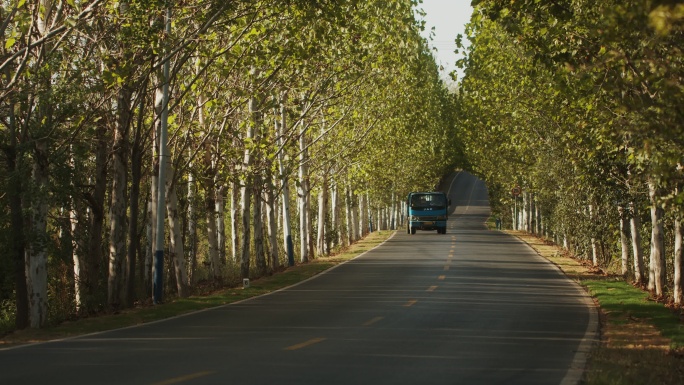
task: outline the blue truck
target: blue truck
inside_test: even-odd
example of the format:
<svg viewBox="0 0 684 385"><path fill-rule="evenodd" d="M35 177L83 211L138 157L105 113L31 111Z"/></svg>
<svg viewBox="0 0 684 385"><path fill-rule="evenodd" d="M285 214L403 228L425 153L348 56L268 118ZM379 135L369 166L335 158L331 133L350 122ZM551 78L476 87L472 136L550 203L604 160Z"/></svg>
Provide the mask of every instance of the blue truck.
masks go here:
<svg viewBox="0 0 684 385"><path fill-rule="evenodd" d="M449 207L451 203L444 192L410 192L407 198L407 230L408 234L415 234L417 230L437 230L438 234L446 234Z"/></svg>

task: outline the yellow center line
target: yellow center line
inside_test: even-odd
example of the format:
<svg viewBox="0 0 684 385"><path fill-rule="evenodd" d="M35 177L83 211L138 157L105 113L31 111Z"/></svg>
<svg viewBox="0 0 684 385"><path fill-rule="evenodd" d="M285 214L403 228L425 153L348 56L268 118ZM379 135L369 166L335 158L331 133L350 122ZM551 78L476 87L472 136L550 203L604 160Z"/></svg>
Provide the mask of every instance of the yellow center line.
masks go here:
<svg viewBox="0 0 684 385"><path fill-rule="evenodd" d="M440 280L445 280L446 276L445 275L441 275L437 278Z"/></svg>
<svg viewBox="0 0 684 385"><path fill-rule="evenodd" d="M410 307L416 303L418 301L414 299L410 300L402 306L406 307Z"/></svg>
<svg viewBox="0 0 684 385"><path fill-rule="evenodd" d="M363 324L363 326L370 326L375 323L383 319L385 317L380 316L379 317L375 317L368 321Z"/></svg>
<svg viewBox="0 0 684 385"><path fill-rule="evenodd" d="M429 292L431 292L437 289L438 286L432 285L434 286L430 286L427 290Z"/></svg>
<svg viewBox="0 0 684 385"><path fill-rule="evenodd" d="M188 381L209 375L215 373L214 371L205 371L183 376L181 376L158 382L153 383L152 385L170 385Z"/></svg>
<svg viewBox="0 0 684 385"><path fill-rule="evenodd" d="M325 340L325 338L314 338L307 341L284 348L284 350L293 351L293 350L297 350L308 346L321 342Z"/></svg>

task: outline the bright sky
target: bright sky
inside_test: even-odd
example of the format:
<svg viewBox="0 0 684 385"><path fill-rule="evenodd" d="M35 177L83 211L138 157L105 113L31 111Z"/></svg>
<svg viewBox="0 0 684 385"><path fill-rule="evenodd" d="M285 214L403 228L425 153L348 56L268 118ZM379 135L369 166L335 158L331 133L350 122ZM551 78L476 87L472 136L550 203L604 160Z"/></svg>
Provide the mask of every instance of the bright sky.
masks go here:
<svg viewBox="0 0 684 385"><path fill-rule="evenodd" d="M464 27L469 21L473 10L470 4L471 0L422 0L420 7L426 12L425 20L426 26L423 36L427 38L433 26L435 35L431 43L433 47L437 48L436 57L437 64L444 67L442 74L442 78L448 78L448 74L452 71L456 69L455 62L459 59L454 52L456 50L455 41L457 34L465 35L464 31ZM458 75L459 81L463 75L459 69ZM462 41L467 45L469 41L464 37Z"/></svg>

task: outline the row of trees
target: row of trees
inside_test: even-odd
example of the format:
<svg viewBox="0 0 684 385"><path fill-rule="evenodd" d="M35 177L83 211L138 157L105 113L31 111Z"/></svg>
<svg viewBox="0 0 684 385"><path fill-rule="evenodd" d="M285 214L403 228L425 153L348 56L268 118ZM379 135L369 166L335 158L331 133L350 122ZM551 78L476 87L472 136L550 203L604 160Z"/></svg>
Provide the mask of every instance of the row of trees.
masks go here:
<svg viewBox="0 0 684 385"><path fill-rule="evenodd" d="M453 97L447 92L415 18L412 1L290 1L28 0L3 2L0 11L0 171L0 299L4 326L13 321L16 328L39 327L75 314L129 306L150 296L152 274L167 271L166 293L185 297L201 282L230 284L240 277L259 277L296 260L304 262L357 240L373 223L388 228L399 221L399 202L407 191L432 187L461 159ZM153 251L165 249L166 266L154 264ZM166 223L161 245L155 243L157 221ZM159 190L160 167L166 184Z"/></svg>
<svg viewBox="0 0 684 385"><path fill-rule="evenodd" d="M514 227L546 234L602 268L616 268L637 284L645 286L657 296L667 296L682 304L682 217L684 210L682 148L684 141L682 98L684 94L684 56L682 52L684 8L679 2L659 1L568 0L549 2L529 0L510 2L482 0L474 2L475 12L467 29L472 46L462 64L466 69L459 96L463 123L467 128L466 151L473 168L488 181L496 213ZM516 199L511 192L518 186L524 193Z"/></svg>

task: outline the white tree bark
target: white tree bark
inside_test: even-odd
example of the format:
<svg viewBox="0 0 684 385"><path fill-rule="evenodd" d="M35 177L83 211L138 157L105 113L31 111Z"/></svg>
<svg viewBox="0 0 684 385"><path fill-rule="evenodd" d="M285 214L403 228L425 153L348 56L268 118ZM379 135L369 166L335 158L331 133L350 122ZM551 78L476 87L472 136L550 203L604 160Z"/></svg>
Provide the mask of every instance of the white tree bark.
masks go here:
<svg viewBox="0 0 684 385"><path fill-rule="evenodd" d="M339 191L337 183L333 182L331 189L331 228L335 235L332 241L331 247L335 248L341 245L342 241L342 230L340 227L340 218L339 195Z"/></svg>
<svg viewBox="0 0 684 385"><path fill-rule="evenodd" d="M625 214L624 207L618 207L620 224L619 228L620 230L621 256L621 271L622 275L626 277L629 271L629 230L629 220Z"/></svg>
<svg viewBox="0 0 684 385"><path fill-rule="evenodd" d="M632 243L632 247L634 259L633 261L634 265L634 280L637 285L643 285L645 278L645 274L643 252L641 244L641 222L637 206L633 202L629 204L632 214L630 220L630 228Z"/></svg>
<svg viewBox="0 0 684 385"><path fill-rule="evenodd" d="M280 178L282 190L281 194L282 206L282 217L283 243L284 249L288 258L288 264L292 263L290 254L294 253L291 226L290 199L290 193L289 182L286 171L286 163L287 159L284 148L285 142L284 138L286 129L286 112L284 104L282 101L283 97L281 95L280 112L280 121L276 120L276 131L278 134L278 144L280 151L278 154Z"/></svg>
<svg viewBox="0 0 684 385"><path fill-rule="evenodd" d="M111 162L112 166L112 181L110 215L109 260L108 291L108 304L116 309L125 297L123 290L126 286L124 279L123 264L126 254L126 213L127 209L126 204L127 172L126 166L127 162L127 141L126 136L127 128L130 123L130 113L131 91L123 85L117 95L117 119L115 128Z"/></svg>
<svg viewBox="0 0 684 385"><path fill-rule="evenodd" d="M522 222L521 220L522 225L521 229L527 232L529 231L528 222L528 194L529 193L525 192L522 194L523 200L522 207L520 211L521 211L522 217Z"/></svg>
<svg viewBox="0 0 684 385"><path fill-rule="evenodd" d="M257 172L254 176L253 191L254 206L253 211L254 241L255 251L255 257L257 272L260 277L267 273L267 266L264 245L264 237L263 214L262 210L263 204L262 193L261 195L262 174Z"/></svg>
<svg viewBox="0 0 684 385"><path fill-rule="evenodd" d="M659 198L656 186L653 181L649 181L648 185L649 189L649 195L651 206L651 223L652 227L651 240L651 248L649 268L649 276L648 289L655 292L656 296L663 296L666 280L664 245L664 235L663 220L664 214L663 210L658 203Z"/></svg>
<svg viewBox="0 0 684 385"><path fill-rule="evenodd" d="M277 207L273 180L275 176L269 173L266 185L266 191L267 201L265 202L266 208L267 225L269 241L268 243L270 249L269 253L271 268L274 271L279 269L280 267L278 248L277 229L277 221L276 219L278 215L276 208Z"/></svg>
<svg viewBox="0 0 684 385"><path fill-rule="evenodd" d="M205 170L204 177L206 185L204 201L205 220L207 228L208 251L211 277L214 279L221 277L221 264L219 254L218 234L216 212L216 187L214 181L215 175L215 171L213 159L213 147L211 141L207 140L204 144L203 165ZM204 114L205 97L199 94L197 102L198 118L199 127L207 131ZM198 58L196 71L199 71L200 63Z"/></svg>
<svg viewBox="0 0 684 385"><path fill-rule="evenodd" d="M216 198L215 205L217 236L217 243L218 257L221 264L224 264L226 260L226 242L225 219L225 187L223 183L215 178L215 182L218 187L216 190Z"/></svg>
<svg viewBox="0 0 684 385"><path fill-rule="evenodd" d="M169 227L170 235L169 258L173 263L178 296L182 298L187 297L189 293L189 289L187 273L184 255L184 247L182 239L182 230L178 211L176 183L173 183L174 177L174 171L169 157L165 166L167 169L166 196L167 219Z"/></svg>
<svg viewBox="0 0 684 385"><path fill-rule="evenodd" d="M595 267L599 264L598 257L597 242L592 229L592 236L590 242L591 242L592 256L592 263ZM591 222L593 223L594 219L594 214L593 205L588 205L589 211L589 217Z"/></svg>
<svg viewBox="0 0 684 385"><path fill-rule="evenodd" d="M358 217L359 235L357 240L363 237L367 232L367 220L368 216L367 213L368 211L366 205L365 194L358 195L358 207L359 219Z"/></svg>
<svg viewBox="0 0 684 385"><path fill-rule="evenodd" d="M299 144L300 153L299 158L299 176L298 201L300 224L300 261L304 263L309 260L309 241L310 237L309 232L309 205L308 201L310 192L309 191L308 158L306 135L306 125L300 121Z"/></svg>
<svg viewBox="0 0 684 385"><path fill-rule="evenodd" d="M239 186L237 182L233 181L230 188L231 190L230 198L231 224L231 255L233 259L233 262L237 262L239 253L239 233L238 229L239 225L239 206L238 204L240 196L240 190Z"/></svg>
<svg viewBox="0 0 684 385"><path fill-rule="evenodd" d="M47 226L48 203L47 202L48 166L47 147L44 141L38 140L34 152L32 176L33 182L38 190L31 205L30 225L33 239L28 244L25 260L29 310L29 323L32 328L41 328L47 320L48 308L47 281L47 243L48 239Z"/></svg>
<svg viewBox="0 0 684 385"><path fill-rule="evenodd" d="M197 256L197 244L198 246L197 232L195 192L195 186L194 175L191 171L188 175L187 190L187 216L188 230L187 260L189 264L188 271L188 284L192 287L196 282ZM192 168L192 162L189 167Z"/></svg>
<svg viewBox="0 0 684 385"><path fill-rule="evenodd" d="M684 230L681 217L678 214L674 222L674 233L675 237L674 242L674 287L673 296L675 304L681 304L684 300L684 290L682 285L682 281L684 274L683 253L684 255L683 244Z"/></svg>
<svg viewBox="0 0 684 385"><path fill-rule="evenodd" d="M328 205L328 179L327 175L323 175L323 179L321 183L321 190L318 198L318 210L317 253L319 257L327 254L326 245L326 220Z"/></svg>
<svg viewBox="0 0 684 385"><path fill-rule="evenodd" d="M77 233L79 229L79 223L77 211L73 209L69 211L69 215L72 244L73 251L72 253L74 280L74 303L77 311L79 311L81 307L81 262L79 246L74 237ZM76 199L72 199L72 204L76 205Z"/></svg>
<svg viewBox="0 0 684 385"><path fill-rule="evenodd" d="M241 190L241 211L242 223L241 262L240 264L241 278L249 278L250 269L251 245L251 206L253 185L252 178L252 156L249 144L255 136L255 124L248 124L245 141L245 147L243 161L243 166L244 184ZM251 115L256 109L256 101L253 97L249 99L248 108Z"/></svg>
<svg viewBox="0 0 684 385"><path fill-rule="evenodd" d="M360 223L360 209L358 204L358 200L356 196L353 192L353 190L350 194L351 206L351 211L352 233L352 238L350 243L353 243L359 240L361 236L361 233L359 225Z"/></svg>
<svg viewBox="0 0 684 385"><path fill-rule="evenodd" d="M147 203L146 213L147 217L146 232L147 242L145 246L144 267L143 278L146 285L151 284L151 280L153 256L156 238L155 234L156 212L156 192L158 183L156 183L157 178L151 178L151 189L152 194Z"/></svg>
<svg viewBox="0 0 684 385"><path fill-rule="evenodd" d="M354 224L352 204L351 190L348 185L345 189L345 212L346 230L344 246L350 245L354 240Z"/></svg>

